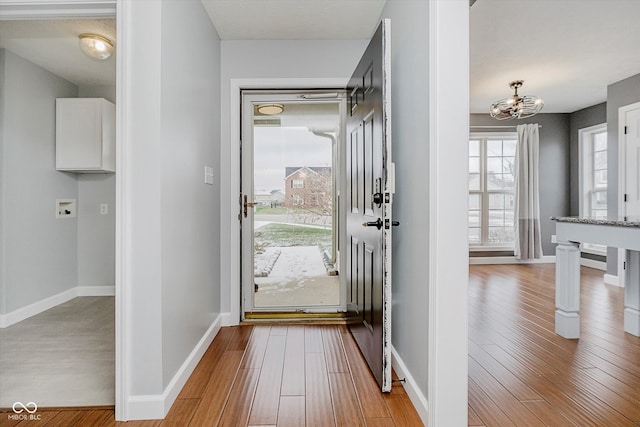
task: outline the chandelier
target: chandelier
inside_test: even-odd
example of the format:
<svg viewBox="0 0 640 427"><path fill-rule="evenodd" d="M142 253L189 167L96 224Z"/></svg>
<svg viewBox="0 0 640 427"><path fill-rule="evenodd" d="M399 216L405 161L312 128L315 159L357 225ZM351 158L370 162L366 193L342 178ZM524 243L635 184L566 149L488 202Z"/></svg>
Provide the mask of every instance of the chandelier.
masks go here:
<svg viewBox="0 0 640 427"><path fill-rule="evenodd" d="M510 83L509 87L514 89L514 95L510 97L502 99L492 104L490 108L490 115L494 118L499 120L512 119L521 119L533 116L539 112L544 107L544 102L540 97L527 95L522 96L518 94L518 89L524 84L523 80L517 80Z"/></svg>

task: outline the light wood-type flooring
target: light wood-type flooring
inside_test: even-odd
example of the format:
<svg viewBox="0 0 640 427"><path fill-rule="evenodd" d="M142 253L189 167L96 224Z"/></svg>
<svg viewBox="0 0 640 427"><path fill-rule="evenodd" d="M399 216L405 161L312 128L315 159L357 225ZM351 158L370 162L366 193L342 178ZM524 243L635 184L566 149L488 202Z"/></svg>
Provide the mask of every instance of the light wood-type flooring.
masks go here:
<svg viewBox="0 0 640 427"><path fill-rule="evenodd" d="M134 426L294 426L385 426L408 427L423 425L400 382L394 382L392 393L382 394L368 369L353 339L344 325L270 326L259 325L222 328L178 397L165 420L116 423L112 408L96 408L84 410L47 410L38 412L42 419L38 425L49 426L108 426L113 425ZM0 413L0 426L26 425L33 422L12 422L6 413Z"/></svg>
<svg viewBox="0 0 640 427"><path fill-rule="evenodd" d="M469 306L469 426L640 426L640 339L623 331L623 288L603 284L603 272L583 267L581 271L581 337L578 341L565 339L554 333L555 290L555 266L551 264L530 265L470 266Z"/></svg>

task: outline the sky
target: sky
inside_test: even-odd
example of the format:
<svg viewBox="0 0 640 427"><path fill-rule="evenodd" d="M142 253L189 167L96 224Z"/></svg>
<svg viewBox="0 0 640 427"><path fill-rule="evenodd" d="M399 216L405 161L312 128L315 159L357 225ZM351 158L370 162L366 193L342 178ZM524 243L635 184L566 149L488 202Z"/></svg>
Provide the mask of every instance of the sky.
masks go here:
<svg viewBox="0 0 640 427"><path fill-rule="evenodd" d="M285 167L312 167L331 166L332 160L332 154L331 139L314 135L305 127L259 127L254 127L254 194L279 190L284 192Z"/></svg>

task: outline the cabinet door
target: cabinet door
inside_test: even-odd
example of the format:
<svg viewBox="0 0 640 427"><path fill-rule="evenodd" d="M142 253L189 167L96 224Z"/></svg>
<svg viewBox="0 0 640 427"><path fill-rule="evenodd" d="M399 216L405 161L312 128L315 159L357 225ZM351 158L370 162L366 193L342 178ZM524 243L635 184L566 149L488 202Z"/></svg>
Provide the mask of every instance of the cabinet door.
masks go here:
<svg viewBox="0 0 640 427"><path fill-rule="evenodd" d="M57 99L56 126L56 169L61 170L83 170L100 169L102 165L102 117L100 99Z"/></svg>

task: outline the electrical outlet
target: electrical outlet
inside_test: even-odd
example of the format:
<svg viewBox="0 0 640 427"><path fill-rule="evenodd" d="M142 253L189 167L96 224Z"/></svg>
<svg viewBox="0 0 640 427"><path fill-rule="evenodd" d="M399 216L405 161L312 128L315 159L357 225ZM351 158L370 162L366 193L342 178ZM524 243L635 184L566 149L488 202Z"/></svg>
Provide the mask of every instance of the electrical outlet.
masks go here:
<svg viewBox="0 0 640 427"><path fill-rule="evenodd" d="M108 210L108 204L104 203L102 204L100 204L100 214L103 215L107 215L109 213Z"/></svg>

